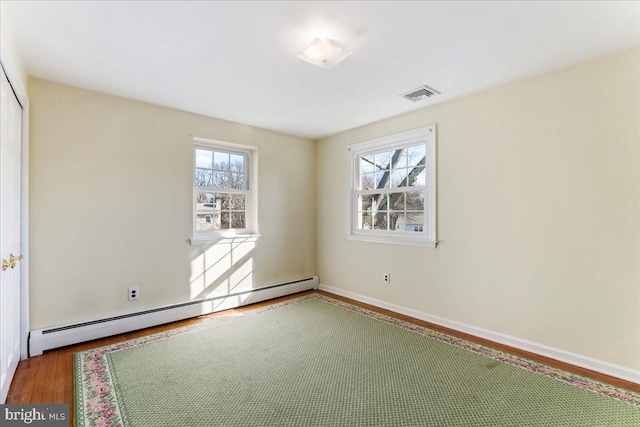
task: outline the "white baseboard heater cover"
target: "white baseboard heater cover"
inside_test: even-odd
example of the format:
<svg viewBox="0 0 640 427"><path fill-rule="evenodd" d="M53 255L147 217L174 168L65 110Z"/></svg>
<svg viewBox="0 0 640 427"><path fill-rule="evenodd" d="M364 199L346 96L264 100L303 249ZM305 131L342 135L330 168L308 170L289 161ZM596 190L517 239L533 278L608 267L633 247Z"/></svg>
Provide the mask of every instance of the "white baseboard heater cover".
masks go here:
<svg viewBox="0 0 640 427"><path fill-rule="evenodd" d="M29 337L29 357L41 355L44 351L70 345L159 325L251 304L283 296L318 288L319 280L317 276L311 277L254 289L248 291L164 306L158 308L101 319L31 331Z"/></svg>

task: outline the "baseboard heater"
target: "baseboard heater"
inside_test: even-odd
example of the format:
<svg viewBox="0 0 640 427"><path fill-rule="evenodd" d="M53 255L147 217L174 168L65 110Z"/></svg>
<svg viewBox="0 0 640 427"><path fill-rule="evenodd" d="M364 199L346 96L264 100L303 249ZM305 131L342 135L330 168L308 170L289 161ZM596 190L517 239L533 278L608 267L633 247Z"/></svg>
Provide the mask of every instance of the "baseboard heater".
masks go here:
<svg viewBox="0 0 640 427"><path fill-rule="evenodd" d="M283 296L318 288L319 280L317 276L281 283L237 293L164 306L152 309L107 318L31 331L29 337L29 357L41 355L44 351L150 327L255 303Z"/></svg>

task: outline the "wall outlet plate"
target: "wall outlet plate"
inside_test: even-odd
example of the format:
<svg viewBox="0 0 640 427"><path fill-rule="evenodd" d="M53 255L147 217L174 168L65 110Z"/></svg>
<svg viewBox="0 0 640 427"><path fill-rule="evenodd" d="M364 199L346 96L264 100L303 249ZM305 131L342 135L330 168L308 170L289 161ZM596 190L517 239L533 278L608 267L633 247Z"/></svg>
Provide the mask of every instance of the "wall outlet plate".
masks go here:
<svg viewBox="0 0 640 427"><path fill-rule="evenodd" d="M131 287L129 288L128 289L128 299L129 301L138 300L139 298L139 287Z"/></svg>
<svg viewBox="0 0 640 427"><path fill-rule="evenodd" d="M383 280L384 284L390 284L390 274L388 273L383 273Z"/></svg>

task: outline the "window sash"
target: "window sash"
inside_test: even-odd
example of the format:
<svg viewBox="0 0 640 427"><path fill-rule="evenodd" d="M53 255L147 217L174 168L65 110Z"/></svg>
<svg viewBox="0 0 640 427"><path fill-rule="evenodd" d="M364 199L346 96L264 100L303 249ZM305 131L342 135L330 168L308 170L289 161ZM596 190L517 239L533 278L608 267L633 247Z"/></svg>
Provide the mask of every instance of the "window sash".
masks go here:
<svg viewBox="0 0 640 427"><path fill-rule="evenodd" d="M197 169L211 171L212 175L216 172L225 172L230 174L237 173L230 169L219 169L215 167L215 160L212 159L211 168L197 167L196 156L197 150L208 151L212 153L218 153L241 156L243 157L243 172L241 173L243 176L243 189L232 189L235 190L250 190L251 170L251 152L227 148L226 146L210 145L199 143L194 143L193 154L194 152L194 165L193 174L194 188L209 189L213 188L219 190L233 190L229 187L199 187L195 186L196 173Z"/></svg>
<svg viewBox="0 0 640 427"><path fill-rule="evenodd" d="M351 183L350 187L349 218L348 238L359 241L358 236L366 237L366 241L435 247L436 243L435 222L436 206L435 141L435 124L377 139L351 145L349 149ZM389 152L391 156L395 150L413 147L419 145L425 145L425 185L408 186L361 189L361 166L362 158L380 153ZM361 228L363 219L362 214L373 212L361 210L361 197L373 194L408 193L412 192L424 192L424 210L406 210L406 203L404 211L388 209L377 211L387 213L387 222L391 221L391 213L396 212L406 215L413 212L418 212L423 215L422 231L404 230L389 229L385 230ZM395 169L406 169L408 173L417 165L397 166ZM385 170L389 171L390 177L394 169L390 164L387 170L384 164Z"/></svg>
<svg viewBox="0 0 640 427"><path fill-rule="evenodd" d="M192 204L192 230L193 236L198 236L201 238L212 237L210 238L224 237L229 234L244 233L252 232L255 227L254 220L254 196L252 188L252 151L254 150L249 147L245 150L238 148L233 144L221 142L211 142L198 138L194 138L193 151L193 159L192 182L193 187ZM198 193L211 193L235 195L245 195L245 205L244 210L232 209L212 210L212 212L223 213L244 213L245 223L245 228L233 228L210 230L198 230L197 225L199 213L197 207ZM202 169L209 170L213 173L217 171L213 157L213 153L219 153L242 156L243 158L243 170L244 180L242 189L226 187L200 186L195 186L196 174L196 169ZM212 161L211 168L196 167L196 150L202 150L212 152ZM233 173L233 171L229 168L224 172Z"/></svg>
<svg viewBox="0 0 640 427"><path fill-rule="evenodd" d="M360 167L363 157L385 153L389 153L391 157L395 151L403 149L406 150L412 147L423 146L427 153L427 141L414 141L395 146L392 148L382 147L355 153L355 166L356 182L353 183L356 202L352 213L356 216L354 224L356 224L355 231L359 232L372 233L378 234L384 232L388 232L394 234L414 235L417 233L424 233L424 224L426 217L425 209L419 210L407 210L406 207L401 210L394 210L387 206L381 210L361 210L361 196L376 194L395 194L400 193L404 194L414 192L426 192L427 185L375 188L364 190L359 188L363 174ZM406 218L406 214L417 213L421 213L423 217L422 231L399 230L391 227L391 212L402 214ZM375 228L376 224L372 224L372 228L362 228L362 215L367 214L374 215L383 213L384 212L386 216L386 229ZM394 167L390 165L391 159L390 157L389 162L382 171L388 172L390 180L392 171L399 169L407 169L409 172L416 167L420 167L426 170L426 166L421 166L405 167L407 166Z"/></svg>

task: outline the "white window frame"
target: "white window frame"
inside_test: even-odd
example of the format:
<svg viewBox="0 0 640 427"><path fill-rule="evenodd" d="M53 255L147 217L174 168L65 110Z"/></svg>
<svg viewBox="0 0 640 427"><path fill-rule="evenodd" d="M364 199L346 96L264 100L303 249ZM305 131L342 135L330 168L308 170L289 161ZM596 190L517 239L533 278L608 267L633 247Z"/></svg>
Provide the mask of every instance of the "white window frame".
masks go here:
<svg viewBox="0 0 640 427"><path fill-rule="evenodd" d="M347 240L417 246L432 248L437 247L436 226L436 124L434 124L379 138L350 145L349 150L349 220ZM361 157L384 150L392 150L419 144L425 142L426 150L426 162L425 166L426 182L424 187L416 187L425 191L424 224L424 232L407 232L396 230L366 230L358 228L359 219L358 206L360 179L360 170L359 161ZM398 188L378 189L378 193L386 193L397 192Z"/></svg>
<svg viewBox="0 0 640 427"><path fill-rule="evenodd" d="M191 245L200 245L217 242L222 239L247 236L258 237L257 208L257 177L258 147L194 137L193 142L193 164L191 177L192 187L192 236L190 240ZM195 183L196 165L196 149L214 150L245 156L245 189L223 189L208 187L196 187ZM197 192L210 192L245 194L245 228L241 229L215 230L197 230Z"/></svg>

